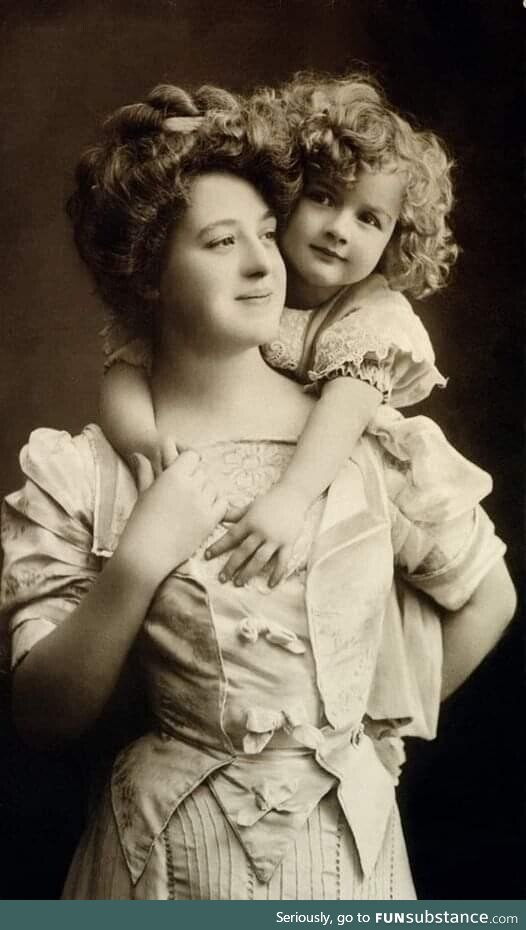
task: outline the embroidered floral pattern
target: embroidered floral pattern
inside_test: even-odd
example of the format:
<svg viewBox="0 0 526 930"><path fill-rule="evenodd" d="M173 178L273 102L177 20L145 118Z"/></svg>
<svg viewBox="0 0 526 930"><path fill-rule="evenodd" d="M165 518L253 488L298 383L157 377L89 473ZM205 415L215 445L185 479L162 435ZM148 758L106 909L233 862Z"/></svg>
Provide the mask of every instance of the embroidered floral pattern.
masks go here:
<svg viewBox="0 0 526 930"><path fill-rule="evenodd" d="M295 444L291 442L262 441L228 441L215 443L200 450L204 466L209 468L220 493L235 507L246 507L257 497L264 494L280 479L290 462L295 451ZM306 567L309 551L322 513L324 497L320 497L307 511L301 533L293 546L287 574L303 571ZM208 563L202 558L205 549L224 534L228 526L220 524L198 550L196 556L201 560L200 569L205 577L216 576L228 559L229 553ZM270 593L267 582L270 573L268 569L249 582L249 586L255 586L264 593Z"/></svg>

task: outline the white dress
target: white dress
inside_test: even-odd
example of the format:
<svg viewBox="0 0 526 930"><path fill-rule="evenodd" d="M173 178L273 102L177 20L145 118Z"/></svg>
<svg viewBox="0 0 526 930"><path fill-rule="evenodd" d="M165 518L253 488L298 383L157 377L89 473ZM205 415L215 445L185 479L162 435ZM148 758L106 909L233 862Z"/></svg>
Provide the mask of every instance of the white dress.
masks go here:
<svg viewBox="0 0 526 930"><path fill-rule="evenodd" d="M384 496L397 473L372 450L373 472L385 479L375 491L366 480L367 506L354 512L353 546L345 580L330 553L342 550L331 538L351 521L330 523L343 515L335 484L328 497L315 503L292 558L286 582L272 593L260 577L242 591L217 583L220 562L206 563L201 551L159 589L144 627L144 658L154 723L153 730L124 750L114 764L111 781L96 804L70 870L63 897L79 899L385 899L415 896L393 791L396 775L389 752L397 746L388 727L401 734L410 721L436 714L440 681L440 637L412 634L404 640L405 658L415 674L427 660L425 683L406 684L391 630L383 631L383 603L390 595L393 552L399 566L413 582L450 608L462 605L504 549L482 511L430 533L412 525ZM27 486L6 500L3 533L5 556L3 587L4 612L10 616L15 664L73 610L110 556L136 497L130 474L96 429L74 438L47 430L36 431L21 458ZM201 450L207 466L232 503L240 504L265 491L279 478L294 450L290 442L221 443ZM323 597L316 602L314 550L327 570ZM372 588L362 591L364 568L375 551L377 558ZM382 648L391 680L378 684L374 678ZM356 606L356 613L339 605L336 576L353 596L342 599ZM359 490L367 459L350 469ZM389 514L390 526L377 519L382 507ZM406 714L396 703L407 689ZM179 784L176 801L170 798L171 782Z"/></svg>

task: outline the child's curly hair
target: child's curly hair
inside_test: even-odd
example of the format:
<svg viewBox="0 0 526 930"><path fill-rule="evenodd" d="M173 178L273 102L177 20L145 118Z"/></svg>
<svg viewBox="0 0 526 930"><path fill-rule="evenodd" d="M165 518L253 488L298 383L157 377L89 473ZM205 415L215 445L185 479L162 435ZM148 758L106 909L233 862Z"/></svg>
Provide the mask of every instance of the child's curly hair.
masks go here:
<svg viewBox="0 0 526 930"><path fill-rule="evenodd" d="M184 212L190 198L192 181L203 172L227 171L245 179L253 184L280 219L285 215L296 182L293 178L290 134L284 117L274 112L269 120L265 104L252 105L220 88L205 86L192 95L174 85L159 85L152 90L145 102L123 107L111 115L104 124L102 141L85 152L79 161L75 176L76 186L67 203L67 212L72 221L77 249L93 275L99 294L131 336L151 336L154 310L158 302L161 271L166 243L174 223ZM179 124L165 125L173 117L190 117Z"/></svg>
<svg viewBox="0 0 526 930"><path fill-rule="evenodd" d="M444 285L458 252L447 218L453 205L451 174L453 163L440 139L432 132L418 130L392 108L376 81L364 73L356 72L340 78L325 77L310 73L298 73L275 97L284 109L296 142L305 179L319 173L326 179L345 184L353 181L362 167L366 166L374 171L404 171L407 178L398 223L382 259L381 268L393 288L411 292L418 297L430 294Z"/></svg>

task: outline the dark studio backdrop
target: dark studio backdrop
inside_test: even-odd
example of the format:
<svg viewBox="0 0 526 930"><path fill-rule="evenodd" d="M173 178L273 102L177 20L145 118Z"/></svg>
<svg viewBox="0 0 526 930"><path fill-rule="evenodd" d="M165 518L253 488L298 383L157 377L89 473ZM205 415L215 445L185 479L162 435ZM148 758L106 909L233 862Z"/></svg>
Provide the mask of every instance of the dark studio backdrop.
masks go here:
<svg viewBox="0 0 526 930"><path fill-rule="evenodd" d="M521 175L518 140L521 109L520 34L526 12L520 0L252 0L13 0L1 4L3 114L0 179L3 196L0 242L2 285L0 360L1 459L0 494L19 486L18 451L32 429L44 425L74 431L96 418L101 357L97 333L101 324L100 308L74 252L63 208L77 155L94 138L99 121L116 106L136 100L162 79L190 86L213 82L241 91L259 83L277 83L299 69L311 68L339 73L363 61L383 80L394 103L446 137L458 163L456 229L463 252L452 284L445 292L416 306L434 342L440 369L451 379L446 391L437 393L419 409L437 418L455 446L495 475L495 490L486 507L509 546L509 563L517 583L522 565L522 478ZM400 799L420 898L523 898L521 832L524 730L522 653L518 619L493 655L445 707L438 742L412 746ZM86 782L85 755L77 752L41 756L21 746L10 728L6 682L1 691L3 728L0 773L0 845L2 860L0 898L56 898L81 824Z"/></svg>

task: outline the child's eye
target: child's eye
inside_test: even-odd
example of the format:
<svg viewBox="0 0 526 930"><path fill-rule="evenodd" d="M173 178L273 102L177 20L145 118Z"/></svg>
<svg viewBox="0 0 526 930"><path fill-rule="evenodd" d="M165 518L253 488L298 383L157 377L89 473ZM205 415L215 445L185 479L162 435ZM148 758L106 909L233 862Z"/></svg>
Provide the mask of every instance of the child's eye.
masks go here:
<svg viewBox="0 0 526 930"><path fill-rule="evenodd" d="M335 202L334 198L327 190L311 188L306 191L306 197L314 202L323 206L330 207L334 206Z"/></svg>
<svg viewBox="0 0 526 930"><path fill-rule="evenodd" d="M367 225L371 225L381 230L381 225L379 220L377 216L373 213L368 211L363 213L361 217L362 222L366 223Z"/></svg>

